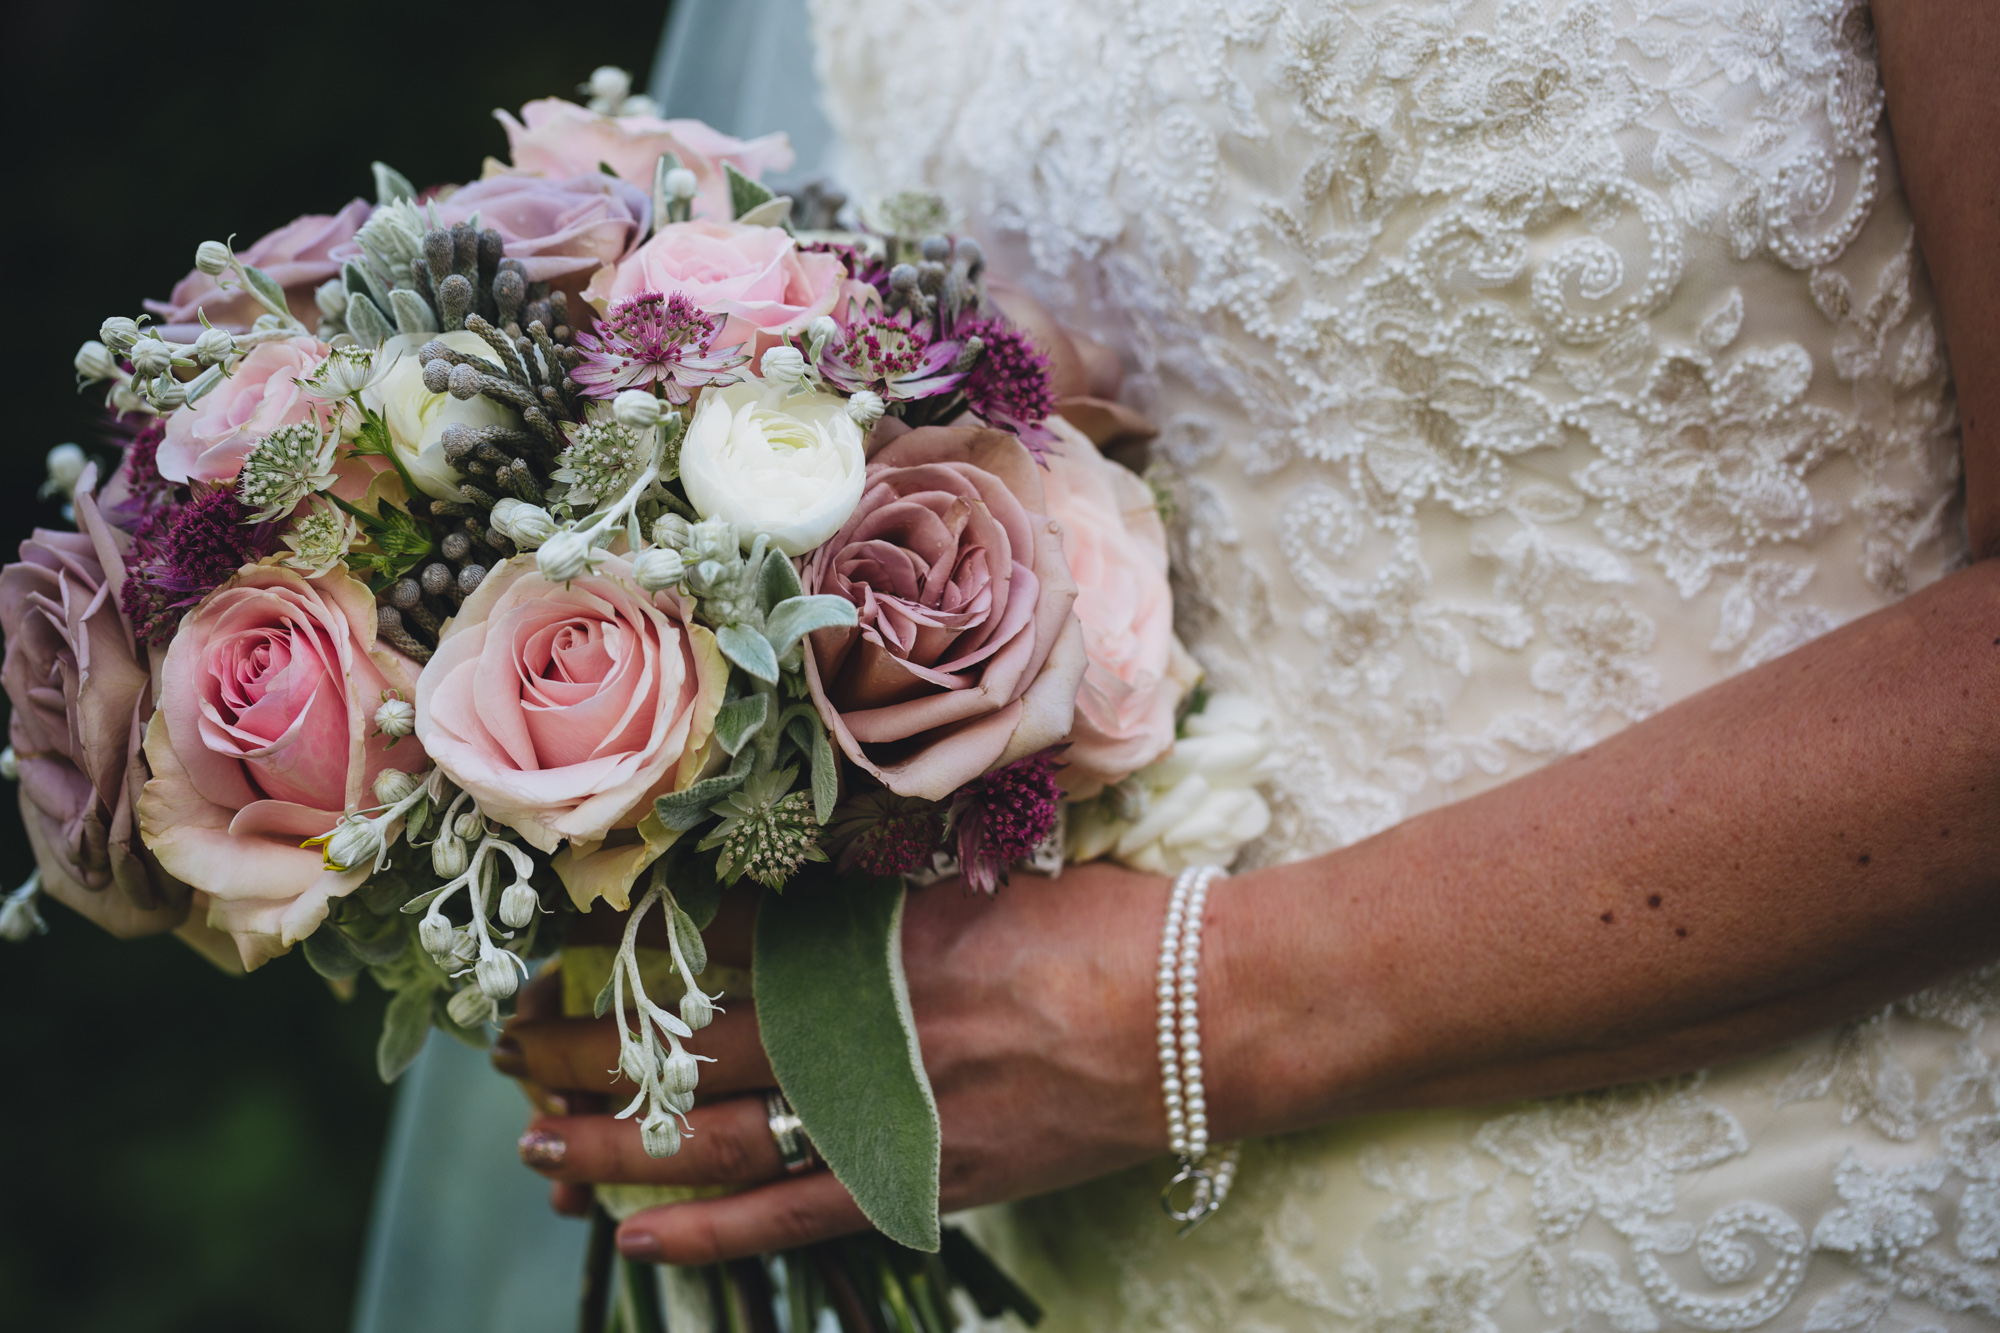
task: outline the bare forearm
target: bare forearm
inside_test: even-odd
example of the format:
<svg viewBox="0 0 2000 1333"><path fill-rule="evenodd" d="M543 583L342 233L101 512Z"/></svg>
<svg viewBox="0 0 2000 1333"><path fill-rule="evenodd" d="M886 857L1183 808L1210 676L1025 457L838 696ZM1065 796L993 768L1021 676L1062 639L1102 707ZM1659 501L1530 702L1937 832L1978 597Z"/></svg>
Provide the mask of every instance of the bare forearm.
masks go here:
<svg viewBox="0 0 2000 1333"><path fill-rule="evenodd" d="M1874 0L1873 8L1892 135L1920 245L1935 288L1957 390L1964 442L1968 527L1975 557L2000 555L2000 134L1996 134L1996 114L2000 114L2000 7L1987 0Z"/></svg>
<svg viewBox="0 0 2000 1333"><path fill-rule="evenodd" d="M1359 1111L1549 1092L1683 1070L1772 1046L2000 953L2000 566L1981 565L1685 702L1587 752L1502 788L1418 818L1344 852L1231 880L1212 901L1208 950L1215 976L1208 1048L1220 1132L1276 1131Z"/></svg>

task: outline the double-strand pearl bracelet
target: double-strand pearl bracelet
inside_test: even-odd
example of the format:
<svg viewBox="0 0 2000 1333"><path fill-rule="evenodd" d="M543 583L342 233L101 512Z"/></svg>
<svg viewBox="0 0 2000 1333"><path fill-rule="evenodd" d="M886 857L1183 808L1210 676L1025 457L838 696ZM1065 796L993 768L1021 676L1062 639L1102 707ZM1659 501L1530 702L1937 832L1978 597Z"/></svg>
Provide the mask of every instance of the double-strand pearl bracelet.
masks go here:
<svg viewBox="0 0 2000 1333"><path fill-rule="evenodd" d="M1162 1207L1186 1234L1221 1206L1233 1183L1239 1153L1234 1144L1222 1151L1213 1166L1207 1162L1209 1139L1199 1034L1198 989L1202 921L1209 889L1223 874L1219 867L1203 866L1182 870L1173 887L1160 953L1156 987L1158 1044L1170 1148L1178 1157L1179 1169L1161 1195ZM1175 1202L1187 1186L1185 1207Z"/></svg>

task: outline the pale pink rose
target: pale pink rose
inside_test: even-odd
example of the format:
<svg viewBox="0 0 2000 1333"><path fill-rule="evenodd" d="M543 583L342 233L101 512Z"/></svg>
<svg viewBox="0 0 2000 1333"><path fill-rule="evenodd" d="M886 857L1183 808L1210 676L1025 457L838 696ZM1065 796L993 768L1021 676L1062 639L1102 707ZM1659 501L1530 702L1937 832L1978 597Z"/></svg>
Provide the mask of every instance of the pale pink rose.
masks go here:
<svg viewBox="0 0 2000 1333"><path fill-rule="evenodd" d="M254 968L309 935L324 920L331 900L353 891L372 871L372 863L337 872L324 867L321 851L300 844L328 833L345 812L374 806L373 781L387 767L420 773L427 762L420 743L406 738L391 748L372 720L388 689L411 695L416 665L377 642L375 600L365 585L340 570L314 580L278 566L249 566L207 597L184 619L168 649L160 675L158 709L148 729L144 750L154 772L138 804L143 835L164 868L210 896L209 924L233 936L246 967Z"/></svg>
<svg viewBox="0 0 2000 1333"><path fill-rule="evenodd" d="M351 240L373 211L372 206L356 198L334 215L305 215L236 252L239 258L269 275L285 291L288 308L309 328L317 325L319 315L313 297L314 289L339 274L341 257L334 251L352 252ZM217 279L195 270L179 281L167 301L147 300L144 304L171 332L199 333L198 313L205 313L210 323L237 332L247 331L265 309L241 290L222 291Z"/></svg>
<svg viewBox="0 0 2000 1333"><path fill-rule="evenodd" d="M651 215L647 191L594 168L560 181L525 175L499 175L464 186L432 205L439 226L448 227L478 214L480 226L500 232L505 255L522 261L529 282L555 281L578 275L585 277L625 256L644 237Z"/></svg>
<svg viewBox="0 0 2000 1333"><path fill-rule="evenodd" d="M132 936L173 929L187 913L188 888L161 870L139 839L133 805L147 775L139 748L153 708L145 656L122 619L117 599L125 574L122 556L130 538L105 524L96 505L94 464L81 478L74 497L80 532L38 531L20 546L21 561L0 571L0 625L7 641L0 677L12 706L9 737L20 763L19 804L47 893L117 935Z"/></svg>
<svg viewBox="0 0 2000 1333"><path fill-rule="evenodd" d="M617 829L631 829L650 813L655 798L693 782L710 756L713 723L728 671L710 630L689 624L671 592L650 596L635 587L627 560L607 555L595 571L561 585L543 580L530 557L517 557L493 570L452 619L418 685L415 732L440 767L492 817L518 830L534 847L553 853L564 840L590 847Z"/></svg>
<svg viewBox="0 0 2000 1333"><path fill-rule="evenodd" d="M613 302L648 292L668 296L680 291L705 311L727 316L717 346L753 342L759 333L770 338L803 331L817 316L833 313L846 287L847 272L838 256L828 253L799 251L793 238L781 228L744 226L735 223L697 221L660 227L649 241L616 266L599 272L582 295L602 310Z"/></svg>
<svg viewBox="0 0 2000 1333"><path fill-rule="evenodd" d="M848 758L898 794L938 801L987 771L1066 740L1086 663L1081 630L1071 608L1077 595L1055 523L1048 517L1043 472L1015 435L986 429L928 427L900 434L870 458L863 496L842 529L810 558L804 577L807 592L844 596L860 611L857 628L815 632L805 659L807 683L821 715Z"/></svg>
<svg viewBox="0 0 2000 1333"><path fill-rule="evenodd" d="M327 345L302 337L261 344L246 355L229 377L203 398L168 415L155 462L161 475L172 482L232 482L253 446L278 427L304 421L317 412L324 422L329 408L306 397L298 381L308 378L329 352Z"/></svg>
<svg viewBox="0 0 2000 1333"><path fill-rule="evenodd" d="M1130 470L1103 458L1085 435L1058 417L1046 423L1057 439L1046 455L1047 514L1060 525L1063 551L1078 589L1074 610L1081 625L1088 665L1079 694L1071 744L1062 756L1061 781L1073 796L1087 797L1158 758L1173 746L1178 705L1193 681L1187 660L1175 641L1165 532L1151 488Z"/></svg>
<svg viewBox="0 0 2000 1333"><path fill-rule="evenodd" d="M768 171L785 170L795 159L787 137L780 132L744 142L698 121L686 119L667 120L649 116L606 116L566 100L550 98L525 104L519 120L503 110L494 112L506 131L515 169L552 177L569 177L599 170L601 163L610 166L620 178L650 192L658 159L670 151L696 176L698 188L692 211L697 218L727 219L732 216L723 165L725 161L754 181Z"/></svg>

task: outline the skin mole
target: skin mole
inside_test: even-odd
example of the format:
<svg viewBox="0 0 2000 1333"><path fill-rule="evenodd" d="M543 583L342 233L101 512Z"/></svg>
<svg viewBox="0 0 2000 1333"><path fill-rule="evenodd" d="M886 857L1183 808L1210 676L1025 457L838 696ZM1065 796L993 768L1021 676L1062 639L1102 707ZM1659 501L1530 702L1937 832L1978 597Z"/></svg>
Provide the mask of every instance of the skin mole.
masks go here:
<svg viewBox="0 0 2000 1333"><path fill-rule="evenodd" d="M1657 909L1661 907L1663 900L1661 895L1653 894L1648 897L1647 904L1650 908Z"/></svg>
<svg viewBox="0 0 2000 1333"><path fill-rule="evenodd" d="M1863 852L1857 859L1859 865L1866 866L1870 864L1872 859L1870 854Z"/></svg>
<svg viewBox="0 0 2000 1333"><path fill-rule="evenodd" d="M1600 917L1601 922L1608 925L1614 923L1614 914L1609 911L1605 911Z"/></svg>

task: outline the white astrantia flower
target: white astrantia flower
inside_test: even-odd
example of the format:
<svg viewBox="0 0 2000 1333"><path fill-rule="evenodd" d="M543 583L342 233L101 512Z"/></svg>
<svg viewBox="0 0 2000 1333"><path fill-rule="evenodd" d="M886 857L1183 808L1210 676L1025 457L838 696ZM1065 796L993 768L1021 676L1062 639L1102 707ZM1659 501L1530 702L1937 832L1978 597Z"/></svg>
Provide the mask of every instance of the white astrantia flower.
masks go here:
<svg viewBox="0 0 2000 1333"><path fill-rule="evenodd" d="M860 499L865 473L863 432L847 413L844 398L820 392L787 393L787 388L757 380L706 391L680 448L680 475L691 503L705 517L729 520L746 546L761 532L789 556L800 556L834 536Z"/></svg>
<svg viewBox="0 0 2000 1333"><path fill-rule="evenodd" d="M308 420L279 427L256 444L244 460L237 478L237 498L254 511L249 521L264 522L288 515L311 494L329 489L334 481L333 469L339 432L323 429L314 421Z"/></svg>
<svg viewBox="0 0 2000 1333"><path fill-rule="evenodd" d="M1262 834L1270 823L1270 810L1257 787L1272 769L1277 729L1265 709L1243 696L1217 695L1184 722L1184 731L1167 754L1094 799L1070 806L1067 827L1070 860L1081 862L1107 855L1133 868L1171 876L1191 865L1229 866L1244 845Z"/></svg>
<svg viewBox="0 0 2000 1333"><path fill-rule="evenodd" d="M297 514L283 540L290 553L280 561L285 566L314 577L323 576L343 561L348 550L360 540L359 527L354 518L317 495L306 510Z"/></svg>

